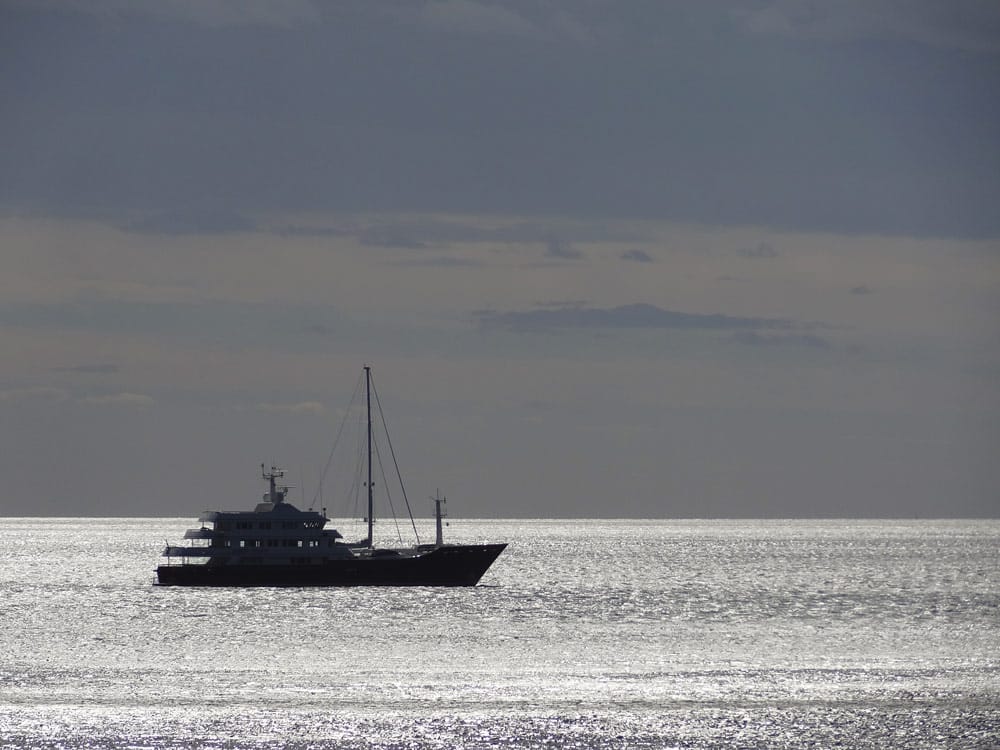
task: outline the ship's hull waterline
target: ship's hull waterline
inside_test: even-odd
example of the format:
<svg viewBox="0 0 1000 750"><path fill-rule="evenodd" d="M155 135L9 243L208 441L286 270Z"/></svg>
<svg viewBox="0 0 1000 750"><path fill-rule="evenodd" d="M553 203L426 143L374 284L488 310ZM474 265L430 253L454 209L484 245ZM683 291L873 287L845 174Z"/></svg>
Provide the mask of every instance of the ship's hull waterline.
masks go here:
<svg viewBox="0 0 1000 750"><path fill-rule="evenodd" d="M380 555L330 560L320 564L294 565L241 565L211 564L162 565L157 568L158 586L249 587L266 586L289 587L408 586L475 586L487 570L506 547L505 543L477 545L448 545L413 556Z"/></svg>

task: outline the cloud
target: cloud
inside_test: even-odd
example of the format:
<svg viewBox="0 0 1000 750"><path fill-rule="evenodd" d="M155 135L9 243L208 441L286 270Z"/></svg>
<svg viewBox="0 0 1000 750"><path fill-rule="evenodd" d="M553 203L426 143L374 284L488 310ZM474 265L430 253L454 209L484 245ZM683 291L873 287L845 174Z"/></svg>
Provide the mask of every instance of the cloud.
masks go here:
<svg viewBox="0 0 1000 750"><path fill-rule="evenodd" d="M151 406L155 403L155 399L148 395L125 392L116 394L87 396L80 399L81 403L100 406L117 406L143 408Z"/></svg>
<svg viewBox="0 0 1000 750"><path fill-rule="evenodd" d="M546 244L546 257L559 259L576 260L583 258L583 253L575 249L570 243L563 240L553 238L548 240Z"/></svg>
<svg viewBox="0 0 1000 750"><path fill-rule="evenodd" d="M809 333L767 334L761 334L755 331L738 331L733 333L733 338L737 343L753 346L794 346L827 349L832 346L826 338Z"/></svg>
<svg viewBox="0 0 1000 750"><path fill-rule="evenodd" d="M951 55L880 39L862 55L851 45L831 45L817 56L811 44L787 44L780 35L824 25L786 3L639 3L624 14L573 0L338 3L170 0L21 0L6 21L7 98L20 104L0 121L0 210L78 217L140 217L131 228L138 232L237 231L248 225L216 225L156 214L175 206L222 206L254 216L402 213L561 216L587 221L644 218L702 224L928 236L995 236L1000 225L995 128L996 68L979 56ZM816 17L866 18L863 4L801 2ZM230 23L286 24L286 17L311 18L317 10L319 21L290 33L269 28L208 28ZM968 6L956 3L920 3L912 15L956 20ZM872 1L890 26L906 26L910 5ZM498 220L478 241L506 241L516 230ZM999 37L990 11L975 11L982 35ZM546 231L568 242L580 242L568 220ZM558 43L554 19L569 31L558 38L593 37L595 44ZM405 242L428 243L435 238L416 233L400 235ZM50 59L37 51L48 46L65 52ZM538 28L547 42L523 43ZM733 23L732 8L749 8ZM117 23L94 22L103 12Z"/></svg>
<svg viewBox="0 0 1000 750"><path fill-rule="evenodd" d="M257 225L253 220L239 214L231 212L205 209L176 210L152 214L124 225L123 229L130 232L145 234L184 235L195 234L220 234L255 231Z"/></svg>
<svg viewBox="0 0 1000 750"><path fill-rule="evenodd" d="M245 27L263 27L286 28L300 27L317 21L320 17L316 5L310 0L157 0L150 2L131 0L31 0L22 4L38 8L62 9L90 14L109 19L147 17L155 20L185 23L208 28Z"/></svg>
<svg viewBox="0 0 1000 750"><path fill-rule="evenodd" d="M541 308L580 308L585 306L588 304L588 300L551 300L549 301L540 301L535 303L535 306Z"/></svg>
<svg viewBox="0 0 1000 750"><path fill-rule="evenodd" d="M70 393L65 389L54 387L30 387L0 391L0 402L16 403L21 402L62 402L70 399ZM97 406L145 407L151 406L156 402L151 396L128 392L121 392L114 394L92 395L84 396L74 400L82 404Z"/></svg>
<svg viewBox="0 0 1000 750"><path fill-rule="evenodd" d="M483 262L475 259L442 256L433 258L401 260L393 262L392 265L403 267L426 267L449 268L472 267L480 267L484 265Z"/></svg>
<svg viewBox="0 0 1000 750"><path fill-rule="evenodd" d="M325 408L322 403L314 401L304 401L293 403L263 403L259 404L255 407L257 411L265 413L292 414L302 414L321 415L325 412Z"/></svg>
<svg viewBox="0 0 1000 750"><path fill-rule="evenodd" d="M619 257L623 260L644 263L653 263L653 258L647 253L639 249L634 249L623 252Z"/></svg>
<svg viewBox="0 0 1000 750"><path fill-rule="evenodd" d="M994 53L1000 50L1000 5L992 0L951 0L945 3L929 2L894 2L890 0L843 0L833 3L822 0L775 0L753 8L742 7L732 12L732 17L741 28L753 34L786 36L831 41L848 41L858 39L902 40L938 48Z"/></svg>
<svg viewBox="0 0 1000 750"><path fill-rule="evenodd" d="M480 312L480 320L484 325L504 328L517 331L529 331L578 328L599 329L648 329L729 330L787 330L799 327L791 321L783 319L730 316L721 314L707 314L689 313L667 310L648 304L632 304L612 308L568 307L518 312Z"/></svg>
<svg viewBox="0 0 1000 750"><path fill-rule="evenodd" d="M304 226L289 224L270 228L269 231L276 235L283 237L330 237L355 236L359 231L355 228L345 229L347 228L324 226Z"/></svg>
<svg viewBox="0 0 1000 750"><path fill-rule="evenodd" d="M318 226L312 225L285 224L266 229L274 235L292 237L355 237L362 245L399 248L422 249L456 243L549 244L557 234L561 242L642 242L650 239L634 229L597 222L562 222L555 220L544 222L519 221L515 222L498 222L472 218L452 219L422 218L383 218L365 221L345 220L341 223Z"/></svg>
<svg viewBox="0 0 1000 750"><path fill-rule="evenodd" d="M54 372L78 374L113 374L119 372L121 368L117 365L113 364L82 364L80 365L53 368Z"/></svg>
<svg viewBox="0 0 1000 750"><path fill-rule="evenodd" d="M470 34L512 36L530 38L536 38L541 36L539 29L519 14L507 7L474 2L470 0L432 0L421 8L417 16L419 23L439 31Z"/></svg>
<svg viewBox="0 0 1000 750"><path fill-rule="evenodd" d="M425 245L456 243L500 243L504 244L551 243L557 234L563 243L578 242L615 242L642 241L647 239L634 229L590 222L536 222L524 221L495 223L488 220L443 220L431 218L396 219L384 219L363 226L351 225L338 229L347 234L353 234L369 244L381 244L385 239Z"/></svg>
<svg viewBox="0 0 1000 750"><path fill-rule="evenodd" d="M550 19L549 26L556 35L562 38L569 39L578 43L588 43L594 41L594 34L592 30L582 19L566 10L559 10ZM579 10L578 6L572 10Z"/></svg>
<svg viewBox="0 0 1000 750"><path fill-rule="evenodd" d="M851 294L860 295L866 295L872 293L872 289L866 285L860 285L854 287L850 289Z"/></svg>
<svg viewBox="0 0 1000 750"><path fill-rule="evenodd" d="M755 247L741 249L735 252L740 256L751 259L768 259L777 257L781 254L769 243L761 241Z"/></svg>
<svg viewBox="0 0 1000 750"><path fill-rule="evenodd" d="M19 388L0 391L0 402L26 402L49 401L63 401L67 399L69 395L64 389L52 387L30 387L28 388Z"/></svg>
<svg viewBox="0 0 1000 750"><path fill-rule="evenodd" d="M261 299L250 302L240 302L208 300L194 303L182 302L139 302L123 300L96 299L53 303L46 302L0 305L0 325L10 325L37 330L92 331L105 336L131 335L136 334L162 341L184 341L217 347L223 341L230 347L254 345L262 338L270 337L272 344L290 331L307 332L306 327L312 324L335 326L342 322L342 317L330 307L290 301L283 306Z"/></svg>
<svg viewBox="0 0 1000 750"><path fill-rule="evenodd" d="M362 231L358 236L360 243L367 246L374 246L392 248L417 249L423 249L428 247L428 243L385 228L376 227L368 230Z"/></svg>
<svg viewBox="0 0 1000 750"><path fill-rule="evenodd" d="M322 323L313 323L302 327L301 332L306 334L327 337L331 337L335 335L338 330L332 326Z"/></svg>

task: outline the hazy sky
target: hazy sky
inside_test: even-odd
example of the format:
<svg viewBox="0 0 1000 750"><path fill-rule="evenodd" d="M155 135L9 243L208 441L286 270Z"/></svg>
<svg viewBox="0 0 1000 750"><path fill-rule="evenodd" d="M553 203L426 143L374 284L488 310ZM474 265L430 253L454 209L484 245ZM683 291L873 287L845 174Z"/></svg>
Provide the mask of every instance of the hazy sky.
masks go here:
<svg viewBox="0 0 1000 750"><path fill-rule="evenodd" d="M260 494L259 462L285 464L298 496L312 495L363 363L372 363L411 499L426 514L425 497L441 487L455 516L998 516L1000 501L1000 2L982 1L619 2L578 0L349 2L189 0L6 0L0 6L0 469L8 486L0 502L2 515L193 515L206 508L249 508ZM347 511L330 484L323 499L334 515Z"/></svg>

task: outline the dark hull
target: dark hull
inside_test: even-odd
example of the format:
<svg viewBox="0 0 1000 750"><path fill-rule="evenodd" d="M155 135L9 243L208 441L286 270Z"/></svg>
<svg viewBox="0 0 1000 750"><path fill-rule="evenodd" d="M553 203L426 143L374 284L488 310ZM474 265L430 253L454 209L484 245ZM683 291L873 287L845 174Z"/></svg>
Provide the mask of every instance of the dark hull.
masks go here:
<svg viewBox="0 0 1000 750"><path fill-rule="evenodd" d="M157 568L158 585L237 587L270 586L474 586L504 549L506 544L444 546L414 557L381 556L331 560L323 564L307 565L162 565Z"/></svg>

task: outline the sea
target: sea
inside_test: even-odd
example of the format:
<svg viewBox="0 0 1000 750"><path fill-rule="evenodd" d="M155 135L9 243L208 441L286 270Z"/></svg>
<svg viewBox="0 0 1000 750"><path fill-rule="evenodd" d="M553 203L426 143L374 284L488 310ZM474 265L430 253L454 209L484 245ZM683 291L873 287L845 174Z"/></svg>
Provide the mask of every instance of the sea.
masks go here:
<svg viewBox="0 0 1000 750"><path fill-rule="evenodd" d="M178 543L192 519L0 518L0 748L855 748L1000 748L1000 520L453 520L445 533L454 542L505 541L510 545L475 588L212 589L156 587L154 570L165 542ZM336 524L347 538L364 536L359 522ZM379 524L380 535L395 536L393 524Z"/></svg>

